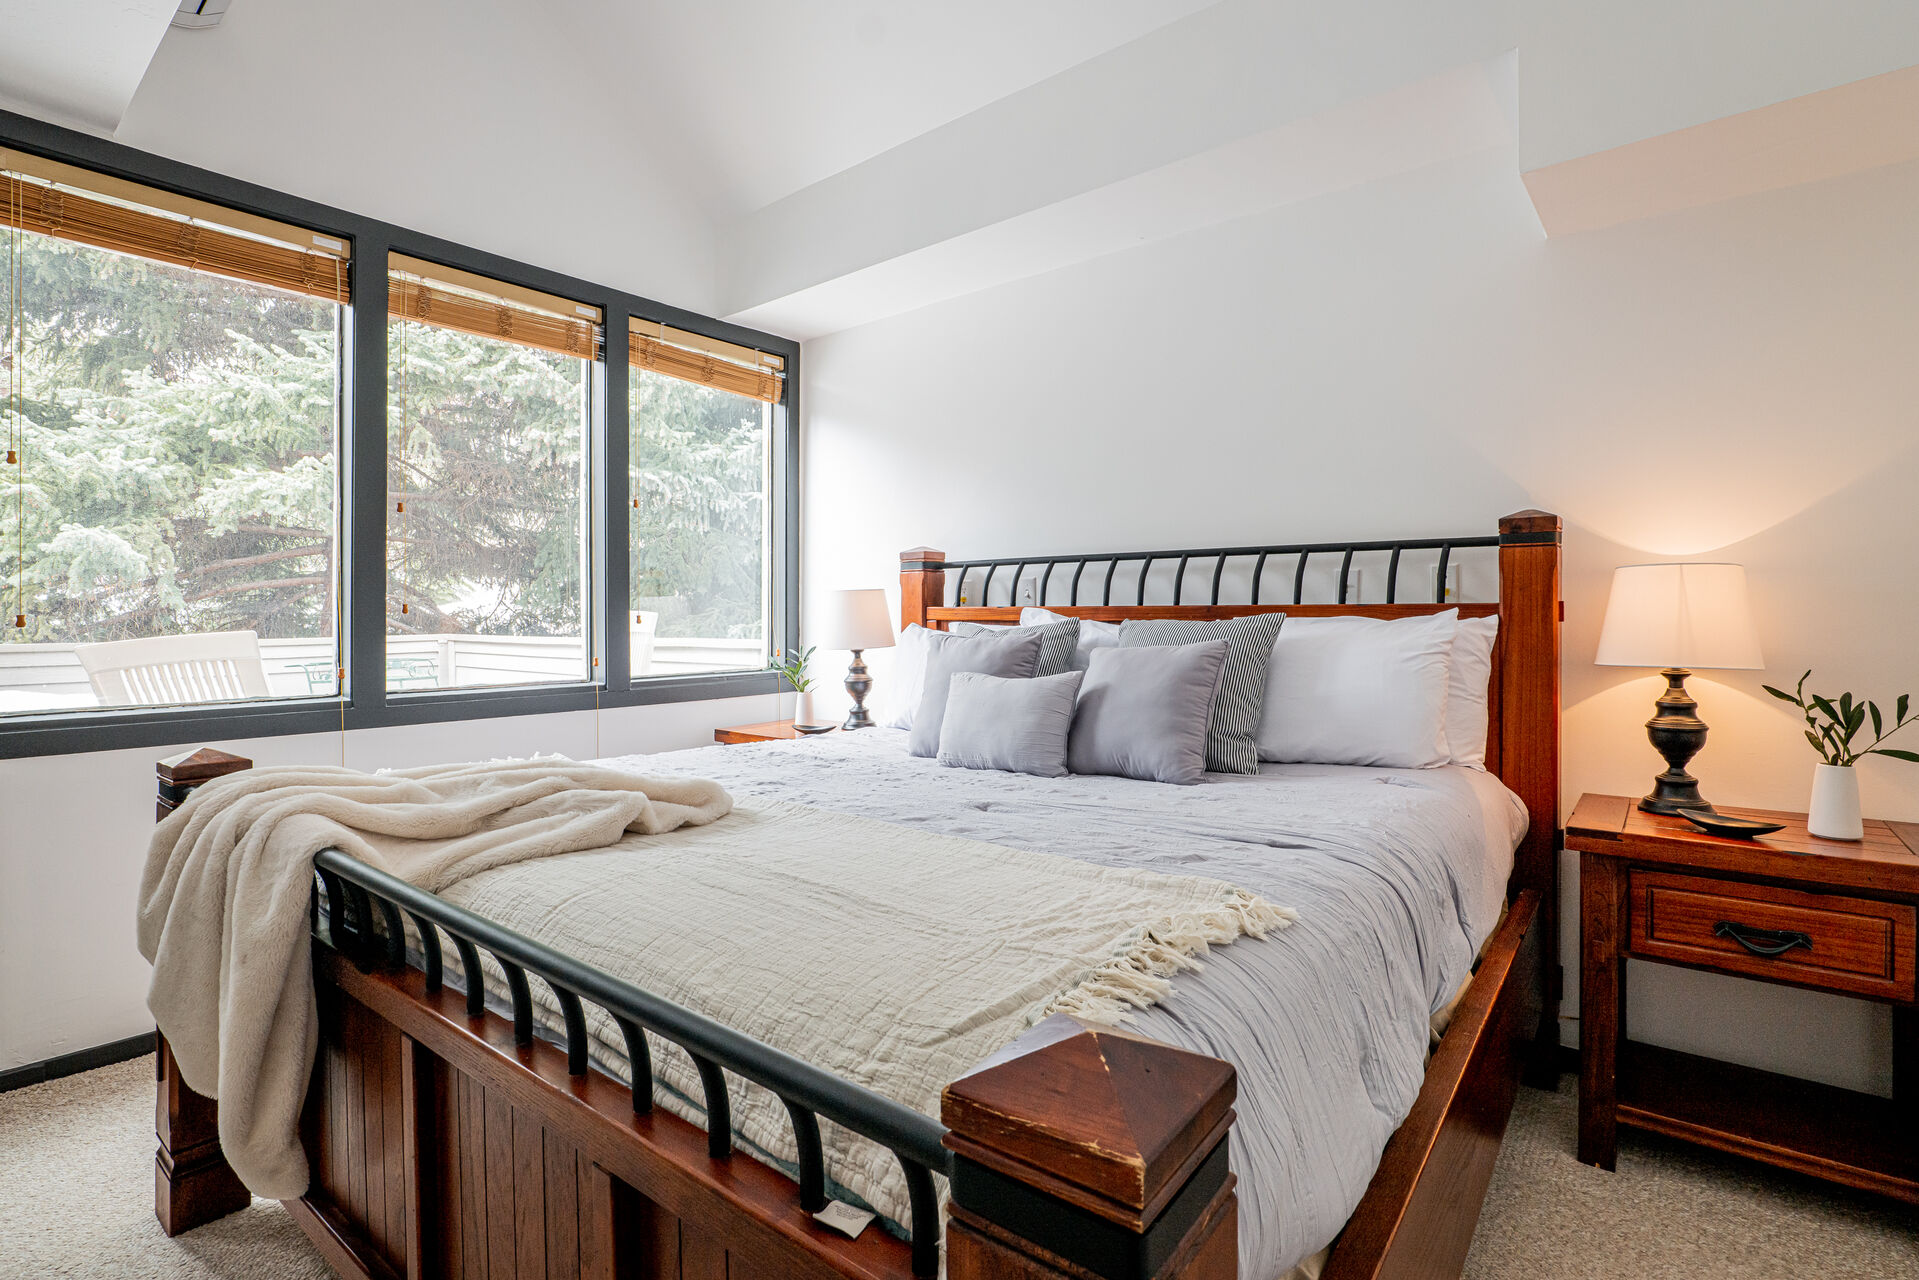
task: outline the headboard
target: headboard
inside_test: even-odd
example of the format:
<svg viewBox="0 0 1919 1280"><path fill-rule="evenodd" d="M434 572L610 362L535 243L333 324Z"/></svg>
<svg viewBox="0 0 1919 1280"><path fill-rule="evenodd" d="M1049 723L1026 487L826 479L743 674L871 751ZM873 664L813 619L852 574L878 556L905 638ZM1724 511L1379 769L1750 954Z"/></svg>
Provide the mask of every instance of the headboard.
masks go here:
<svg viewBox="0 0 1919 1280"><path fill-rule="evenodd" d="M1352 615L1387 618L1432 614L1455 605L1445 599L1449 566L1456 552L1497 548L1497 602L1456 603L1462 616L1499 616L1490 689L1487 767L1521 798L1531 815L1528 834L1517 852L1511 890L1538 888L1549 941L1556 938L1559 759L1560 550L1562 522L1557 515L1530 509L1501 518L1496 535L1050 556L1038 555L959 561L924 546L901 553L901 623L944 630L952 621L1015 622L1021 588L1037 572L1032 601L1065 615L1107 621L1143 618L1222 619L1278 610L1297 616ZM1387 557L1385 603L1347 603L1347 588L1356 556L1369 563ZM1411 555L1435 559L1433 598L1416 604L1399 601L1402 559ZM1337 599L1328 605L1303 603L1309 565L1338 557ZM1171 604L1147 604L1149 578L1155 564L1172 564ZM1230 566L1238 581L1249 561L1253 567L1246 603L1220 603ZM1207 582L1205 604L1184 604L1189 569L1196 565ZM990 605L994 579L1006 571L1007 604ZM1291 592L1286 593L1283 567L1290 560Z"/></svg>

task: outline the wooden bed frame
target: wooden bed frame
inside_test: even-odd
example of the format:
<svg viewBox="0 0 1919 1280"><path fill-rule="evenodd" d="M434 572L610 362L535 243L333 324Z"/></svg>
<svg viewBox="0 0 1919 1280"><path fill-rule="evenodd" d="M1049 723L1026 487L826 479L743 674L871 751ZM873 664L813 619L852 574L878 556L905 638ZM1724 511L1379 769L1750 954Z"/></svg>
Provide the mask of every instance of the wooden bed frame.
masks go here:
<svg viewBox="0 0 1919 1280"><path fill-rule="evenodd" d="M928 1274L935 1257L873 1226L851 1241L814 1222L820 1190L732 1152L728 1140L656 1109L586 1062L584 1025L564 1048L533 1038L518 999L513 1020L482 1011L439 983L437 942L429 972L407 966L369 925L440 901L321 855L326 911L316 890L315 974L322 1033L302 1128L313 1183L288 1210L341 1276L364 1278L851 1277L896 1280ZM1224 1280L1238 1275L1235 1180L1226 1167L1236 1078L1230 1064L1122 1033L1086 1030L952 1082L942 1101L943 1130L917 1115L886 1129L888 1103L842 1082L810 1080L753 1045L729 1055L717 1026L705 1044L725 1069L776 1087L800 1129L808 1110L867 1118L950 1179L944 1258L952 1280ZM1521 1074L1530 1061L1550 1075L1556 1059L1560 519L1529 510L1499 522L1499 603L1459 606L1466 617L1498 613L1487 764L1526 804L1532 819L1511 879L1508 910L1430 1063L1424 1085L1330 1257L1326 1280L1427 1279L1460 1274ZM234 1211L249 1200L219 1151L216 1104L185 1089L164 1039L158 1057L156 1213L170 1236ZM902 554L902 624L1015 620L1017 608L948 606L946 572L990 565L1049 566L1048 560L949 563L924 548ZM433 917L460 946L500 947L561 990L652 998L560 957L541 967L537 947L448 905ZM1049 606L1084 618L1227 618L1258 610L1393 617L1437 612L1446 604L1226 605L1201 605L1110 605L1111 570L1101 606ZM160 765L160 816L209 779L251 766L245 759L205 749ZM1368 551L1400 548L1387 543L1091 557L1090 561L1152 559L1191 556L1341 552ZM701 1028L636 1003L622 1008L668 1040Z"/></svg>

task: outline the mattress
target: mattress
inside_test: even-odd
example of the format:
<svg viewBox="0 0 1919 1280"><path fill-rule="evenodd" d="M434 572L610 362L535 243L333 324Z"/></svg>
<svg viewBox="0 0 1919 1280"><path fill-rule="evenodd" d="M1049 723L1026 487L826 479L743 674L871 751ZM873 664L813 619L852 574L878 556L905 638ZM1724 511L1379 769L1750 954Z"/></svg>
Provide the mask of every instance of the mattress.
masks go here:
<svg viewBox="0 0 1919 1280"><path fill-rule="evenodd" d="M1179 975L1168 1000L1133 1015L1130 1030L1235 1063L1240 1087L1230 1159L1240 1179L1240 1272L1249 1280L1276 1280L1330 1243L1359 1203L1388 1139L1409 1111L1424 1079L1431 1018L1451 1003L1498 920L1526 813L1518 798L1487 773L1458 767L1422 770L1266 764L1257 776L1216 775L1191 788L1088 775L1054 779L950 768L907 754L901 731L875 729L775 743L735 745L602 761L619 768L715 778L742 800L783 800L1096 863L1212 877L1299 911L1295 924L1265 940L1247 938L1211 952L1202 971ZM451 901L484 890L484 874L449 893Z"/></svg>

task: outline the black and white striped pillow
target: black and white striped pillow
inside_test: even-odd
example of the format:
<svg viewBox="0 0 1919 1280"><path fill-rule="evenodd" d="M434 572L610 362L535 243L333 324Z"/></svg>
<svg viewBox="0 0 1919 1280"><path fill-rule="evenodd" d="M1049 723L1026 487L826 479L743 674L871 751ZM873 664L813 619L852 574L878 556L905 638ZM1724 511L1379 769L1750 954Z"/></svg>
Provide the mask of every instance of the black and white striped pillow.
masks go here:
<svg viewBox="0 0 1919 1280"><path fill-rule="evenodd" d="M1192 621L1165 619L1133 619L1122 623L1119 640L1120 647L1181 645L1223 639L1229 644L1208 726L1206 746L1206 768L1216 773L1253 774L1258 772L1256 734L1262 713L1269 664L1273 647L1286 614L1268 613L1220 621Z"/></svg>
<svg viewBox="0 0 1919 1280"><path fill-rule="evenodd" d="M1041 638L1039 663L1035 675L1041 677L1056 675L1072 668L1078 640L1079 620L1069 618L1064 621L1030 626L1006 626L967 622L954 622L951 627L952 634L964 636L997 631L1016 632L1037 631Z"/></svg>

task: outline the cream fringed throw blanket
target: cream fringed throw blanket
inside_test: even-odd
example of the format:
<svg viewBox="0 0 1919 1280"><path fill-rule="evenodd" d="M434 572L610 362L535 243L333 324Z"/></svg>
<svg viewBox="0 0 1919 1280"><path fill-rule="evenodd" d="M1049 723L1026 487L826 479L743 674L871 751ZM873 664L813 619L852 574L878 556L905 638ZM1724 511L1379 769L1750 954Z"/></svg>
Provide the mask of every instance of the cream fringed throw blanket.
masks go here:
<svg viewBox="0 0 1919 1280"><path fill-rule="evenodd" d="M208 783L156 829L142 879L138 925L139 950L155 966L148 1003L190 1089L218 1100L222 1149L240 1179L258 1196L287 1200L305 1193L309 1173L296 1131L318 1038L307 931L313 856L334 847L430 891L439 892L473 875L527 860L608 846L629 832L659 833L712 822L731 811L732 799L716 782L653 778L554 759L445 766L374 775L336 767L264 768Z"/></svg>
<svg viewBox="0 0 1919 1280"><path fill-rule="evenodd" d="M1172 975L1195 967L1207 947L1282 928L1295 914L1218 880L1116 868L792 804L760 802L708 827L661 836L630 836L611 849L503 869L466 880L445 894L448 900L924 1113L937 1116L942 1088L1053 1012L1109 1025L1168 996ZM821 1124L829 1179L897 1223L909 1217L905 1181L893 1154L830 1123ZM790 1166L796 1155L784 1107L770 1093L729 1076L734 1128L748 1149ZM656 1100L679 1115L703 1123L701 1084L684 1053L655 1040ZM593 1057L617 1074L627 1074L622 1036L607 1016L588 1005ZM537 982L532 989L548 1029L560 1023L554 998ZM499 972L482 956L495 999L505 996Z"/></svg>

